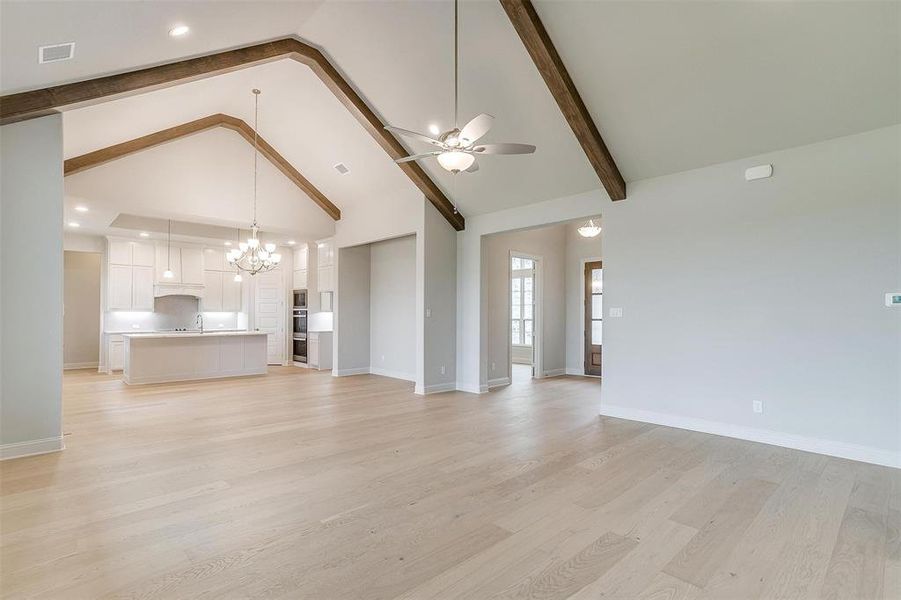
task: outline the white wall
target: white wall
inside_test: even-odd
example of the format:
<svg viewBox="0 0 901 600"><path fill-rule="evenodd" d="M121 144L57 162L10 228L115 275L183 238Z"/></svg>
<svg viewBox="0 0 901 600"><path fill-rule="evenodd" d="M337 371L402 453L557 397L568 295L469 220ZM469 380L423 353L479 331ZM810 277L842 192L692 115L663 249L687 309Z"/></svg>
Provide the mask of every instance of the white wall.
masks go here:
<svg viewBox="0 0 901 600"><path fill-rule="evenodd" d="M484 238L482 269L486 272L487 294L488 367L489 385L498 385L510 382L510 275L509 264L511 251L540 257L540 305L538 309L542 323L538 331L541 341L543 375L561 375L565 366L565 346L564 342L565 322L564 275L565 269L566 225L555 225L534 229L489 235Z"/></svg>
<svg viewBox="0 0 901 600"><path fill-rule="evenodd" d="M422 384L417 386L416 393L429 393L454 390L456 375L456 249L457 237L456 232L438 211L428 202L424 202L423 235L417 237L417 280L423 282L421 303L417 297L417 317L423 324L417 355L419 362L417 368Z"/></svg>
<svg viewBox="0 0 901 600"><path fill-rule="evenodd" d="M69 232L65 232L63 242L64 250L68 252L85 252L104 253L106 249L105 238L101 236L91 235L76 234Z"/></svg>
<svg viewBox="0 0 901 600"><path fill-rule="evenodd" d="M571 374L584 374L584 262L602 259L602 243L603 233L594 238L585 238L578 234L578 228L585 224L584 220L567 224L566 239L565 277L566 283L566 373ZM600 218L595 214L595 223L600 223Z"/></svg>
<svg viewBox="0 0 901 600"><path fill-rule="evenodd" d="M62 449L61 407L63 272L63 192L61 115L57 114L0 127L0 275L0 388L0 456L8 457ZM29 248L24 261L21 248Z"/></svg>
<svg viewBox="0 0 901 600"><path fill-rule="evenodd" d="M604 209L605 320L602 413L661 422L901 466L901 309L884 307L884 294L901 288L901 185L899 181L901 128L897 126L673 175L629 184L629 199ZM745 167L772 162L774 177L748 183L742 178ZM623 307L622 319L609 319L609 307ZM764 414L752 413L752 401L763 401Z"/></svg>
<svg viewBox="0 0 901 600"><path fill-rule="evenodd" d="M79 368L96 367L99 362L99 347L101 300L101 253L65 251L64 256L64 298L63 360L65 368Z"/></svg>
<svg viewBox="0 0 901 600"><path fill-rule="evenodd" d="M335 289L334 332L335 347L334 352L333 374L338 376L370 372L370 245L336 249L335 259L337 284Z"/></svg>
<svg viewBox="0 0 901 600"><path fill-rule="evenodd" d="M370 244L370 373L414 381L416 377L416 236L407 236Z"/></svg>

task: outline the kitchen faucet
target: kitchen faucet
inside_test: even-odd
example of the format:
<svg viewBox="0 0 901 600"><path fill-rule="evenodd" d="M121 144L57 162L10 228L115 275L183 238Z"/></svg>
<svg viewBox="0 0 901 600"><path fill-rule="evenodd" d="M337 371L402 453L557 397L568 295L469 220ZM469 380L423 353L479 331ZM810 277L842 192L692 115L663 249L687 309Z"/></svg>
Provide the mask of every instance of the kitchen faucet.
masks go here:
<svg viewBox="0 0 901 600"><path fill-rule="evenodd" d="M198 313L195 321L195 325L199 325L200 332L203 333L204 331L203 317L202 313Z"/></svg>

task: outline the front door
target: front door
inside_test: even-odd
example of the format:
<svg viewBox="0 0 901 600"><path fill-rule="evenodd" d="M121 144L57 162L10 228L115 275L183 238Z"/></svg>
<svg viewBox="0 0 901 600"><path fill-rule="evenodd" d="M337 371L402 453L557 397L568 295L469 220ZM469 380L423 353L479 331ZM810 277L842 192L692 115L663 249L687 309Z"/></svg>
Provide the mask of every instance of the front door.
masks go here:
<svg viewBox="0 0 901 600"><path fill-rule="evenodd" d="M602 294L602 261L586 262L584 274L585 297L584 301L585 313L585 330L584 334L585 346L584 368L586 375L601 376L602 334L602 317L603 313Z"/></svg>

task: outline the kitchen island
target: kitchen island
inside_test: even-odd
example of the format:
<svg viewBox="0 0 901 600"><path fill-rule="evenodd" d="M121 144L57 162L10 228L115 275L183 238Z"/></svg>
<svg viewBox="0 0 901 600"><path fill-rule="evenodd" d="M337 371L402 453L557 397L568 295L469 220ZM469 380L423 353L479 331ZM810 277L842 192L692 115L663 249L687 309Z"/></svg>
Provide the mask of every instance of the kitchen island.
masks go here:
<svg viewBox="0 0 901 600"><path fill-rule="evenodd" d="M267 336L266 332L244 331L233 331L227 332L212 331L208 332L180 332L125 334L123 379L127 384L143 384L266 374L267 370Z"/></svg>

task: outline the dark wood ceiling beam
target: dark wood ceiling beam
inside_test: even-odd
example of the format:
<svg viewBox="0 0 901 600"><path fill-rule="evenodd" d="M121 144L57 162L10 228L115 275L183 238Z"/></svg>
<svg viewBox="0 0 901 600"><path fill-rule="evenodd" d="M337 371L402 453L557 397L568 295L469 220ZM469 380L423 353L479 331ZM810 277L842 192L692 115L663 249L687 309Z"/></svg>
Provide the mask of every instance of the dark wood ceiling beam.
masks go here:
<svg viewBox="0 0 901 600"><path fill-rule="evenodd" d="M499 0L501 4L552 94L611 199L617 200L626 199L626 184L585 105L530 0Z"/></svg>
<svg viewBox="0 0 901 600"><path fill-rule="evenodd" d="M155 146L217 127L223 127L236 132L252 146L254 142L254 129L242 119L219 113L143 136L65 160L64 165L64 175L71 175ZM341 217L340 209L336 206L264 139L258 135L257 139L260 153L265 157L332 218L338 221Z"/></svg>
<svg viewBox="0 0 901 600"><path fill-rule="evenodd" d="M118 74L0 97L0 125L49 114L62 107L88 105L134 93L143 92L252 66L280 59L289 58L307 65L393 160L407 156L407 150L394 135L384 129L384 124L356 91L319 50L295 38L286 38L251 46ZM442 191L417 163L410 162L398 165L410 179L456 230L464 230L465 221Z"/></svg>

